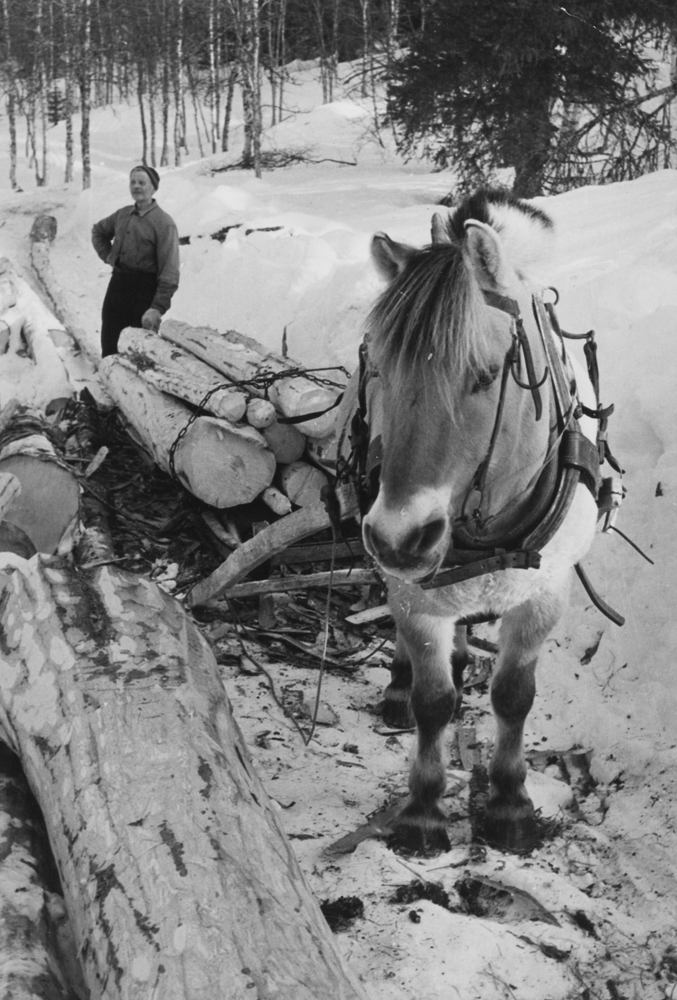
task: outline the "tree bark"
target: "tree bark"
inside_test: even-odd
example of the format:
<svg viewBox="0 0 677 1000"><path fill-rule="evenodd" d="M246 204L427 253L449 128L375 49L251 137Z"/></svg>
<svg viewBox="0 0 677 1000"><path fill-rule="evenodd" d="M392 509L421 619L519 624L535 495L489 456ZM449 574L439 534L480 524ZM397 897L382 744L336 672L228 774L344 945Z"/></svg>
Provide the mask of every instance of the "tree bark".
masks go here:
<svg viewBox="0 0 677 1000"><path fill-rule="evenodd" d="M148 384L121 355L111 355L102 360L99 371L106 387L123 414L131 424L142 445L161 468L171 473L171 454L174 444L174 470L177 477L190 492L213 507L224 508L250 502L272 482L276 466L275 459L262 437L254 428L234 424L208 416L200 416L191 423L191 412L179 402L173 400Z"/></svg>
<svg viewBox="0 0 677 1000"><path fill-rule="evenodd" d="M145 329L128 328L123 331L119 343L120 357L134 367L142 378L157 389L195 405L199 405L209 391L217 389L205 405L205 411L232 422L238 422L246 412L246 395L235 388L216 388L224 385L224 380L214 369L180 347Z"/></svg>
<svg viewBox="0 0 677 1000"><path fill-rule="evenodd" d="M5 739L19 755L44 815L92 1000L269 1000L366 1000L364 992L346 969L249 758L208 645L177 602L149 581L106 567L80 572L64 560L42 558L5 564L0 572L0 623L5 637L3 682L0 688L0 717Z"/></svg>
<svg viewBox="0 0 677 1000"><path fill-rule="evenodd" d="M91 165L90 122L92 77L91 26L91 0L82 0L82 9L80 72L80 88L81 128L80 132L82 164L82 183L83 189L88 189L91 185Z"/></svg>
<svg viewBox="0 0 677 1000"><path fill-rule="evenodd" d="M260 343L235 331L223 333L204 327L194 327L175 321L167 321L160 327L161 336L195 355L234 382L256 378L264 372L278 373L299 368L294 362L266 350ZM271 383L268 396L283 416L292 417L324 410L335 403L340 393L340 388L316 383L306 376L291 376ZM330 410L321 416L294 425L307 436L324 437L332 430L336 411ZM254 395L263 396L266 389L248 386L247 390Z"/></svg>
<svg viewBox="0 0 677 1000"><path fill-rule="evenodd" d="M4 743L0 743L0 913L0 986L4 1000L76 1000L86 1000L87 992L75 959L75 950L58 877L41 814L24 776L19 760Z"/></svg>

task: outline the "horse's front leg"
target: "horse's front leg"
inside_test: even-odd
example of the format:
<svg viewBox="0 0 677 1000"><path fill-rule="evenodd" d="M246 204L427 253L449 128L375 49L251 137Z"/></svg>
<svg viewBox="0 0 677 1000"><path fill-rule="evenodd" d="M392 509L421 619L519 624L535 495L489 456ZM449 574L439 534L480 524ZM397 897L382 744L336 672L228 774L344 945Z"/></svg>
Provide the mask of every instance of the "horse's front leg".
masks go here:
<svg viewBox="0 0 677 1000"><path fill-rule="evenodd" d="M411 657L404 640L402 630L397 628L395 652L390 666L391 680L384 691L383 714L383 722L390 727L404 729L411 728L415 722L410 705L413 675ZM454 631L454 647L451 661L453 682L456 692L455 712L458 716L462 698L464 672L470 660L467 638L467 626L457 624Z"/></svg>
<svg viewBox="0 0 677 1000"><path fill-rule="evenodd" d="M397 621L401 647L409 652L412 671L410 705L417 729L417 746L409 780L410 798L396 820L394 836L399 846L418 853L430 853L449 849L446 821L439 802L446 786L446 773L444 749L444 731L453 715L456 695L451 673L451 659L454 631L450 621L427 615L416 615Z"/></svg>
<svg viewBox="0 0 677 1000"><path fill-rule="evenodd" d="M538 834L533 805L525 787L527 769L523 751L524 724L535 698L535 671L538 655L547 636L559 618L562 605L560 600L549 595L546 599L526 602L503 616L499 640L499 654L491 686L491 698L496 720L497 737L489 769L490 789L483 826L483 837L488 843L515 851L527 851L537 843Z"/></svg>

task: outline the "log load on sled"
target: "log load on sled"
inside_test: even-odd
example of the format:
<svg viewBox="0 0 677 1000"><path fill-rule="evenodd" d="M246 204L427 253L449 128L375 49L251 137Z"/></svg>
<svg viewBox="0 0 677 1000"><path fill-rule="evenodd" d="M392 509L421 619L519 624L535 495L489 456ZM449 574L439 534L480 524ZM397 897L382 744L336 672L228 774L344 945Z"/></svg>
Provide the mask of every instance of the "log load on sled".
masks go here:
<svg viewBox="0 0 677 1000"><path fill-rule="evenodd" d="M100 376L128 423L130 433L149 452L160 467L175 474L189 491L215 508L225 509L250 502L259 496L279 514L279 492L297 507L315 502L328 479L317 463L318 451L310 452L311 462L304 461L308 440L323 442L320 451L331 462L333 418L344 380L340 372L330 370L331 379L304 372L287 359L269 352L252 339L233 332L224 333L167 320L158 335L145 330L125 329L119 341L119 354L102 359Z"/></svg>

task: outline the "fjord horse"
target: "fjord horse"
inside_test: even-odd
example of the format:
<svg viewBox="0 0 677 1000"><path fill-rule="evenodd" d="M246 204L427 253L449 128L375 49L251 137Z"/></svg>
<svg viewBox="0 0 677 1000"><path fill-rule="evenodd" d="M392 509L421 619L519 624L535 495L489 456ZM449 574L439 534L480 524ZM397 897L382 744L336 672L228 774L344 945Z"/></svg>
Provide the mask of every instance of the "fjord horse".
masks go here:
<svg viewBox="0 0 677 1000"><path fill-rule="evenodd" d="M519 850L530 848L537 837L533 806L524 784L523 728L535 696L535 669L539 652L565 606L571 568L590 549L596 525L596 423L581 413L580 402L592 409L597 404L587 373L566 358L539 289L527 278L530 263L538 263L554 227L544 211L504 193L487 190L466 199L444 222L438 214L433 220L433 242L419 250L377 233L372 244L373 261L388 284L368 317L365 338L370 433L381 430L377 494L362 523L364 545L386 578L397 635L391 682L385 693L385 718L398 725L410 709L417 728L417 746L409 780L410 797L396 820L396 837L412 850L435 851L449 845L440 800L446 786L443 735L461 696L467 652L459 622L486 614L501 617L499 652L490 687L497 732L490 770L484 834L488 842ZM564 467L562 456L565 438L579 468ZM583 453L590 467L586 486Z"/></svg>

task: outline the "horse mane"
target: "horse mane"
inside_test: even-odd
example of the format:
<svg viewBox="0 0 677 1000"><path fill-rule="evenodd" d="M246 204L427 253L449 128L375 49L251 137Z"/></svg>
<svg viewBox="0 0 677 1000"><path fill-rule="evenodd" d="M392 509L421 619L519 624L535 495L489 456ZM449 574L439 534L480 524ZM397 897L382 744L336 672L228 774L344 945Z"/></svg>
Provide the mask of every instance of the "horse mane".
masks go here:
<svg viewBox="0 0 677 1000"><path fill-rule="evenodd" d="M402 269L377 300L367 319L366 337L376 365L396 379L406 379L414 370L431 376L426 380L441 385L468 373L478 374L486 369L490 361L489 331L485 303L466 250L466 221L472 219L490 225L498 232L519 275L527 258L540 255L542 245L532 252L531 244L543 244L542 236L550 233L554 226L548 215L540 209L501 190L482 189L463 200L445 222L447 242L429 244L419 249L411 249Z"/></svg>

